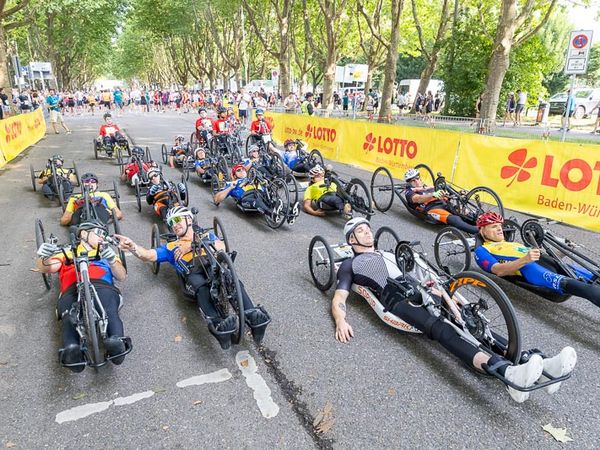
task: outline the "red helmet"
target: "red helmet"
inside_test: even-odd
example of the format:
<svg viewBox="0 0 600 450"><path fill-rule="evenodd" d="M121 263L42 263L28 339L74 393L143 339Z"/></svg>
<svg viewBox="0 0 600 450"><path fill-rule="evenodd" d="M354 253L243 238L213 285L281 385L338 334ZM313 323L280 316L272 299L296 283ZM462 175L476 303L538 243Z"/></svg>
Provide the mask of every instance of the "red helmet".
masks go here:
<svg viewBox="0 0 600 450"><path fill-rule="evenodd" d="M284 143L284 147L287 147L288 145L292 145L296 143L295 141L291 139L287 139Z"/></svg>
<svg viewBox="0 0 600 450"><path fill-rule="evenodd" d="M232 176L235 177L236 171L240 169L245 169L245 166L242 164L237 164L233 166L231 170Z"/></svg>
<svg viewBox="0 0 600 450"><path fill-rule="evenodd" d="M476 221L476 225L478 228L482 228L486 226L499 223L503 223L504 221L503 217L495 212L491 211L487 211L479 216Z"/></svg>

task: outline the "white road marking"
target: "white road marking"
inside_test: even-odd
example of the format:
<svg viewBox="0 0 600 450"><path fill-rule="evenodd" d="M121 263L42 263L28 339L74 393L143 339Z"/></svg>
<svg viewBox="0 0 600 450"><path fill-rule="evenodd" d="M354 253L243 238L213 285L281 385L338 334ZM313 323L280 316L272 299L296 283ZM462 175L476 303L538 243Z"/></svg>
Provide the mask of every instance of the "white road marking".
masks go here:
<svg viewBox="0 0 600 450"><path fill-rule="evenodd" d="M176 383L176 387L182 388L190 386L206 384L207 383L216 383L226 381L232 378L232 374L230 373L228 369L225 368L220 370L206 374L201 375L182 380Z"/></svg>
<svg viewBox="0 0 600 450"><path fill-rule="evenodd" d="M271 391L263 377L257 373L257 366L255 361L248 351L241 351L236 354L236 362L239 368L246 380L246 383L254 392L253 396L263 417L268 418L273 418L279 413L279 406L273 400L271 396Z"/></svg>
<svg viewBox="0 0 600 450"><path fill-rule="evenodd" d="M125 397L121 397L105 402L90 403L71 408L61 412L56 415L55 421L60 424L66 422L79 420L93 414L107 410L111 405L120 406L131 404L143 399L151 397L154 395L154 391L147 391L138 393Z"/></svg>

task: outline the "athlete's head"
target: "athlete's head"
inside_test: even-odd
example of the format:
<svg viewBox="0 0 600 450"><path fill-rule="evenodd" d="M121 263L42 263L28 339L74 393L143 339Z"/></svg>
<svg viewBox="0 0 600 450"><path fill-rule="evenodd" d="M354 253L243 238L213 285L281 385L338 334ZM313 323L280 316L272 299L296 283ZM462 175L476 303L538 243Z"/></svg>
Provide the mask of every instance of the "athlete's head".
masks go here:
<svg viewBox="0 0 600 450"><path fill-rule="evenodd" d="M98 177L93 173L89 172L87 173L86 173L81 176L81 180L82 184L86 187L92 192L96 191L98 184Z"/></svg>
<svg viewBox="0 0 600 450"><path fill-rule="evenodd" d="M503 224L504 220L502 216L492 211L487 211L479 216L477 219L476 224L482 237L488 241L499 242L504 240Z"/></svg>
<svg viewBox="0 0 600 450"><path fill-rule="evenodd" d="M98 246L104 239L108 235L108 231L106 225L102 222L98 220L94 219L82 223L78 225L77 230L77 235L81 240L85 242L89 245L94 248Z"/></svg>
<svg viewBox="0 0 600 450"><path fill-rule="evenodd" d="M313 182L316 181L324 179L325 171L323 167L318 164L317 164L309 170L309 175Z"/></svg>
<svg viewBox="0 0 600 450"><path fill-rule="evenodd" d="M370 223L366 218L360 217L349 220L344 227L344 233L346 241L349 244L360 251L360 249L369 248L373 247L374 243L373 235L371 229Z"/></svg>
<svg viewBox="0 0 600 450"><path fill-rule="evenodd" d="M206 108L202 107L200 109L199 107L198 113L202 118L206 118L207 116L207 112Z"/></svg>
<svg viewBox="0 0 600 450"><path fill-rule="evenodd" d="M58 168L63 166L64 159L61 154L56 154L52 156L51 160L54 165Z"/></svg>
<svg viewBox="0 0 600 450"><path fill-rule="evenodd" d="M295 150L296 145L296 141L295 141L291 139L287 139L284 143L284 146L287 151L291 151Z"/></svg>
<svg viewBox="0 0 600 450"><path fill-rule="evenodd" d="M145 154L145 152L143 148L138 146L134 146L131 151L133 156L135 156L139 158L143 158Z"/></svg>
<svg viewBox="0 0 600 450"><path fill-rule="evenodd" d="M218 108L217 112L219 117L221 118L225 118L227 114L227 109L221 106L221 107Z"/></svg>
<svg viewBox="0 0 600 450"><path fill-rule="evenodd" d="M195 158L198 160L204 160L206 156L206 153L204 148L203 147L199 147L195 152Z"/></svg>
<svg viewBox="0 0 600 450"><path fill-rule="evenodd" d="M175 138L175 144L178 145L182 144L184 142L185 138L183 135L177 135Z"/></svg>
<svg viewBox="0 0 600 450"><path fill-rule="evenodd" d="M192 222L193 218L193 213L189 209L185 207L177 206L169 210L167 214L166 219L167 224L178 237L184 236L187 232Z"/></svg>
<svg viewBox="0 0 600 450"><path fill-rule="evenodd" d="M244 165L240 164L237 164L232 167L231 173L233 178L237 180L238 179L242 179L246 177L247 175L246 169L245 169Z"/></svg>
<svg viewBox="0 0 600 450"><path fill-rule="evenodd" d="M260 108L257 108L255 112L256 117L258 120L262 120L264 117L264 110Z"/></svg>
<svg viewBox="0 0 600 450"><path fill-rule="evenodd" d="M157 167L152 167L148 172L148 180L149 180L151 184L158 185L161 181L161 172L159 168Z"/></svg>
<svg viewBox="0 0 600 450"><path fill-rule="evenodd" d="M404 179L411 187L422 187L423 183L420 176L420 172L416 169L414 168L410 168L405 172Z"/></svg>
<svg viewBox="0 0 600 450"><path fill-rule="evenodd" d="M109 113L105 113L103 116L103 118L107 124L111 124L112 122L112 115Z"/></svg>

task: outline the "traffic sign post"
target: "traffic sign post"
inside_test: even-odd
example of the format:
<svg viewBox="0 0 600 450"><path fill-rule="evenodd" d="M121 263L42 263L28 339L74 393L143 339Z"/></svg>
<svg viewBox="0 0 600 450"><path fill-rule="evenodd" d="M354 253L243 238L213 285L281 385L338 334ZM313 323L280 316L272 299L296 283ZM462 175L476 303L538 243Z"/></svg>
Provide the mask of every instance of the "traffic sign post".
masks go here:
<svg viewBox="0 0 600 450"><path fill-rule="evenodd" d="M574 94L575 82L577 74L586 74L592 44L593 30L580 30L571 32L566 57L565 70L565 74L571 75L571 80L569 94L565 106L565 119L563 124L562 141L566 140L565 139L569 121L569 110L570 108L569 101Z"/></svg>

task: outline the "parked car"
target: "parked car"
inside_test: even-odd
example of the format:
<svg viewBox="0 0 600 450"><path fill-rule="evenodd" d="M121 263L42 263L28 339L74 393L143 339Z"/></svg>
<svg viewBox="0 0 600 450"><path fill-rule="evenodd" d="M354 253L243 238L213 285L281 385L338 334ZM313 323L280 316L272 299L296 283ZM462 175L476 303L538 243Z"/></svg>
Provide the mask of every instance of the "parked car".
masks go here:
<svg viewBox="0 0 600 450"><path fill-rule="evenodd" d="M593 108L597 105L600 100L600 88L576 88L575 93L576 105L574 117L580 119L588 116ZM550 114L563 114L567 98L567 92L554 94L549 100L550 106Z"/></svg>

